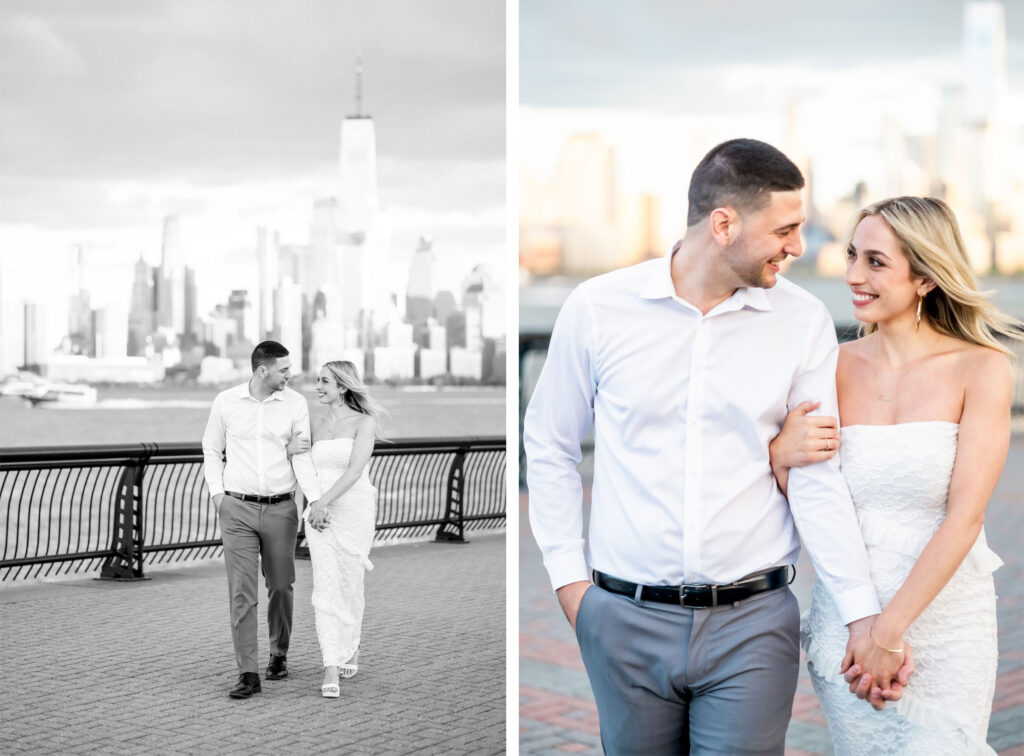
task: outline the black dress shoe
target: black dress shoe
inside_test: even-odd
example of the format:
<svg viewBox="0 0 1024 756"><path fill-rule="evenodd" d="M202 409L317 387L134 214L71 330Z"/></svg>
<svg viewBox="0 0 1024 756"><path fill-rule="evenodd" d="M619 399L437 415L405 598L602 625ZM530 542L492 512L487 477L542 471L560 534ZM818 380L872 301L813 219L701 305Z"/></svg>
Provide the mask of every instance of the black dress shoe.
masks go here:
<svg viewBox="0 0 1024 756"><path fill-rule="evenodd" d="M229 697L238 699L251 697L255 693L261 692L261 685L258 673L250 673L246 672L239 675L237 683L229 692Z"/></svg>
<svg viewBox="0 0 1024 756"><path fill-rule="evenodd" d="M277 680L286 678L288 674L286 655L278 656L271 654L269 663L266 669L265 676L267 680Z"/></svg>

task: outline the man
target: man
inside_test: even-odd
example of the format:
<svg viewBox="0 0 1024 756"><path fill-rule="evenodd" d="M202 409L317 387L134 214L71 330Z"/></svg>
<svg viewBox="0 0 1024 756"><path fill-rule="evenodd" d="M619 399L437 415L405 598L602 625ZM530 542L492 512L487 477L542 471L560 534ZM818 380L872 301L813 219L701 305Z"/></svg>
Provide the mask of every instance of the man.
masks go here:
<svg viewBox="0 0 1024 756"><path fill-rule="evenodd" d="M315 501L320 495L309 453L295 455L290 462L285 446L294 434L310 437L308 405L304 397L287 387L291 368L288 351L278 342L264 341L257 346L251 356L253 375L249 382L222 392L215 398L203 439L206 483L219 515L228 581L232 635L239 673L238 683L228 692L231 698L248 698L261 690L257 659L257 574L259 557L268 592L268 619L270 642L270 661L265 673L268 680L285 679L293 608L294 556L299 521L293 493L297 479L308 501Z"/></svg>
<svg viewBox="0 0 1024 756"><path fill-rule="evenodd" d="M794 521L853 638L869 630L879 607L854 511L836 460L791 470L788 504L771 474L768 449L791 406L821 400L820 414L837 416L834 372L838 350L832 322L820 301L776 275L783 260L801 255L802 174L780 151L762 142L742 138L718 145L700 162L691 179L686 235L668 256L590 279L571 292L554 326L548 356L525 418L531 526L563 611L576 632L598 708L603 746L608 753L782 753L798 672L798 607L787 585L800 548ZM590 579L582 535L580 442L594 427L594 474L589 534Z"/></svg>

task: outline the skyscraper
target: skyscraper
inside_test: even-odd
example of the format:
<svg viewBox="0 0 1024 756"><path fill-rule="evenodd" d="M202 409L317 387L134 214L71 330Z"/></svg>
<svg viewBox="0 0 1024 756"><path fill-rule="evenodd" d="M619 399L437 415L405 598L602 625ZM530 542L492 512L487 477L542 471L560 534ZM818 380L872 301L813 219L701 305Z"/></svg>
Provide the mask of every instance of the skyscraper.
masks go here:
<svg viewBox="0 0 1024 756"><path fill-rule="evenodd" d="M258 239L257 246L259 270L259 286L258 327L257 340L263 340L274 328L274 302L273 291L278 278L278 239L276 231L270 234L266 228L261 226L257 230Z"/></svg>
<svg viewBox="0 0 1024 756"><path fill-rule="evenodd" d="M71 351L75 353L90 354L93 350L93 334L90 295L84 284L84 273L85 263L84 246L76 245L71 254L73 292L70 298L68 312L68 339Z"/></svg>
<svg viewBox="0 0 1024 756"><path fill-rule="evenodd" d="M161 263L157 280L157 326L171 329L177 334L184 333L185 289L183 256L180 241L178 216L167 216L164 220L161 253Z"/></svg>
<svg viewBox="0 0 1024 756"><path fill-rule="evenodd" d="M189 348L202 341L201 325L198 315L198 302L196 282L194 269L187 266L184 269L184 328L182 338L182 347Z"/></svg>
<svg viewBox="0 0 1024 756"><path fill-rule="evenodd" d="M964 62L966 82L966 94L965 113L968 123L975 126L986 126L991 119L996 102L1006 92L1007 74L1007 63L1005 13L1002 3L991 0L967 2L964 6Z"/></svg>
<svg viewBox="0 0 1024 756"><path fill-rule="evenodd" d="M24 359L23 364L26 366L45 365L48 361L49 350L46 343L46 312L44 304L26 302L24 306L24 335L23 339L24 349Z"/></svg>
<svg viewBox="0 0 1024 756"><path fill-rule="evenodd" d="M415 325L425 324L433 315L433 301L435 293L435 289L433 277L436 258L432 250L433 241L428 237L421 236L410 266L409 279L406 295L406 319Z"/></svg>
<svg viewBox="0 0 1024 756"><path fill-rule="evenodd" d="M337 221L340 239L340 267L334 271L332 288L341 301L340 316L345 325L355 325L368 336L373 320L373 311L380 307L379 286L385 279L387 245L380 222L376 158L375 127L372 117L363 113L362 90L362 59L357 56L356 73L356 111L342 120L340 133L339 176L339 194ZM338 311L331 305L328 297L329 312L334 320Z"/></svg>
<svg viewBox="0 0 1024 756"><path fill-rule="evenodd" d="M348 236L350 241L360 243L364 241L376 219L376 214L379 208L376 161L375 128L372 117L362 112L362 59L358 55L356 66L356 112L342 119L340 135L339 183L339 219L342 233Z"/></svg>
<svg viewBox="0 0 1024 756"><path fill-rule="evenodd" d="M303 300L301 287L286 277L280 282L275 291L275 310L278 315L277 333L279 342L290 352L294 372L303 370L302 358L303 346L303 315L302 310Z"/></svg>
<svg viewBox="0 0 1024 756"><path fill-rule="evenodd" d="M154 294L152 270L141 256L135 266L135 275L132 288L128 318L128 334L127 355L132 356L139 356L144 355L147 341L154 331Z"/></svg>

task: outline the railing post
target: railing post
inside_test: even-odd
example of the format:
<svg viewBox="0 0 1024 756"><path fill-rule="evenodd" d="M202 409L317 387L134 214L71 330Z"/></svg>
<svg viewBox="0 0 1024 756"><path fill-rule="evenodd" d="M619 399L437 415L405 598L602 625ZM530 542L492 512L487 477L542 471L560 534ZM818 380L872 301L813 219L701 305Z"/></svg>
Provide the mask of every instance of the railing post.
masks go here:
<svg viewBox="0 0 1024 756"><path fill-rule="evenodd" d="M119 479L116 495L111 550L113 554L107 557L102 565L99 579L125 581L150 579L144 576L143 563L144 532L143 527L143 481L146 463L155 445L145 444L139 458L128 460Z"/></svg>
<svg viewBox="0 0 1024 756"><path fill-rule="evenodd" d="M434 542L447 542L468 543L464 536L463 506L464 502L464 464L467 451L467 447L460 447L456 452L449 473L447 485L447 500L444 521L440 524Z"/></svg>

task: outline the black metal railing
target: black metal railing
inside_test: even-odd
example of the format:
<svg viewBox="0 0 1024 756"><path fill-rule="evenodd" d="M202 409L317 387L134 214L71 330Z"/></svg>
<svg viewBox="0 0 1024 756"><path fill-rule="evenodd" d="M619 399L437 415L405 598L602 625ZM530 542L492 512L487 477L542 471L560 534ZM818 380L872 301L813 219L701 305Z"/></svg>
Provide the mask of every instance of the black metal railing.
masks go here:
<svg viewBox="0 0 1024 756"><path fill-rule="evenodd" d="M217 516L202 474L203 455L200 444L134 444L0 449L0 517L3 521L3 542L0 551L0 581L100 569L100 577L115 579L143 579L145 565L220 555L221 545ZM467 531L505 526L505 439L489 438L411 439L377 443L370 465L370 478L378 489L376 541L435 536L436 541L464 541ZM304 551L300 532L296 552Z"/></svg>

